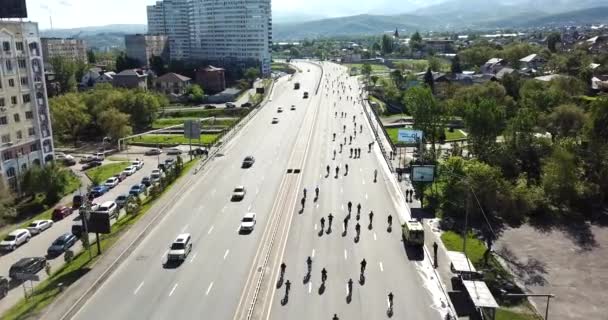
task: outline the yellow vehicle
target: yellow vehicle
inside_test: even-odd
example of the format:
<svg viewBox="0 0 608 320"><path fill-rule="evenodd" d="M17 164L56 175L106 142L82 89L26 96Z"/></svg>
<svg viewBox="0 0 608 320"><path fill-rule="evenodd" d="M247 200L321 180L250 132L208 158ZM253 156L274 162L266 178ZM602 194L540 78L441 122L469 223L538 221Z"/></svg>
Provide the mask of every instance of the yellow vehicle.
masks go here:
<svg viewBox="0 0 608 320"><path fill-rule="evenodd" d="M402 235L403 239L407 245L416 246L424 246L424 229L421 222L414 220L406 221L402 228Z"/></svg>

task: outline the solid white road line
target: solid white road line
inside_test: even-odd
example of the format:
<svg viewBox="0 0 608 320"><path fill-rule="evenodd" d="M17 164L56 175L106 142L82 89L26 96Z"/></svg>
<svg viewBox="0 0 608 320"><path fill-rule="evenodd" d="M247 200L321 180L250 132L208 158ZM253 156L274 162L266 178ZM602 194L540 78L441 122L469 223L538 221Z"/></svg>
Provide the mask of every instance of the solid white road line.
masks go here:
<svg viewBox="0 0 608 320"><path fill-rule="evenodd" d="M169 250L166 250L161 256L161 260L165 258L166 257Z"/></svg>
<svg viewBox="0 0 608 320"><path fill-rule="evenodd" d="M314 225L314 229L316 232L317 228L317 224Z"/></svg>
<svg viewBox="0 0 608 320"><path fill-rule="evenodd" d="M311 258L314 258L315 254L315 249L312 249Z"/></svg>
<svg viewBox="0 0 608 320"><path fill-rule="evenodd" d="M173 296L172 295L176 289L178 285L177 282L172 289L169 294L169 296Z"/></svg>
<svg viewBox="0 0 608 320"><path fill-rule="evenodd" d="M313 283L309 282L308 291L309 295L311 293L312 289L312 284Z"/></svg>
<svg viewBox="0 0 608 320"><path fill-rule="evenodd" d="M375 232L374 231L373 237L374 235L374 240L377 240L377 236Z"/></svg>
<svg viewBox="0 0 608 320"><path fill-rule="evenodd" d="M345 260L347 260L348 256L346 248L344 251L344 256Z"/></svg>
<svg viewBox="0 0 608 320"><path fill-rule="evenodd" d="M344 209L344 204L343 205L342 203L341 208L343 212L345 208Z"/></svg>
<svg viewBox="0 0 608 320"><path fill-rule="evenodd" d="M208 234L212 234L211 233L214 229L214 225L212 225L208 231Z"/></svg>
<svg viewBox="0 0 608 320"><path fill-rule="evenodd" d="M252 205L250 204L247 209L248 213L249 212L251 211Z"/></svg>
<svg viewBox="0 0 608 320"><path fill-rule="evenodd" d="M197 255L197 253L194 253L193 257L191 258L190 263L192 263L195 259Z"/></svg>
<svg viewBox="0 0 608 320"><path fill-rule="evenodd" d="M381 262L379 262L379 267L381 272L385 271L384 270L383 267L383 263Z"/></svg>
<svg viewBox="0 0 608 320"><path fill-rule="evenodd" d="M349 292L348 287L348 282L345 286L346 290L346 294L348 297Z"/></svg>
<svg viewBox="0 0 608 320"><path fill-rule="evenodd" d="M340 191L341 191L342 194L344 191L344 189L342 187Z"/></svg>
<svg viewBox="0 0 608 320"><path fill-rule="evenodd" d="M366 192L365 196L365 199L368 200L368 194Z"/></svg>
<svg viewBox="0 0 608 320"><path fill-rule="evenodd" d="M212 288L214 283L212 281L207 289L206 294L206 295L210 295L209 294Z"/></svg>
<svg viewBox="0 0 608 320"><path fill-rule="evenodd" d="M362 184L365 185L365 180L362 179Z"/></svg>
<svg viewBox="0 0 608 320"><path fill-rule="evenodd" d="M229 249L228 248L225 252L225 253L223 257L224 261L225 260L229 253Z"/></svg>
<svg viewBox="0 0 608 320"><path fill-rule="evenodd" d="M144 282L143 280L135 290L133 293L135 295L136 295L143 285L144 283Z"/></svg>

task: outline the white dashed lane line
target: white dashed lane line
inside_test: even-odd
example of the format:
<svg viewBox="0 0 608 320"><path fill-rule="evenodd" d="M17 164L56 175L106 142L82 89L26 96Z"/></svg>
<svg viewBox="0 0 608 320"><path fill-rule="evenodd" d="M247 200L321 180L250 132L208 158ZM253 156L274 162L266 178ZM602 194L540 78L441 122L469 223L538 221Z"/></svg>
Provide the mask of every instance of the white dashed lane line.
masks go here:
<svg viewBox="0 0 608 320"><path fill-rule="evenodd" d="M348 254L346 248L344 251L344 259L347 260L348 258Z"/></svg>
<svg viewBox="0 0 608 320"><path fill-rule="evenodd" d="M176 289L178 285L177 282L173 287L169 294L169 296L173 296L172 295Z"/></svg>
<svg viewBox="0 0 608 320"><path fill-rule="evenodd" d="M210 295L209 294L212 288L214 283L212 282L211 282L207 289L206 294L206 295Z"/></svg>
<svg viewBox="0 0 608 320"><path fill-rule="evenodd" d="M223 257L223 258L225 261L227 257L229 253L229 252L228 248L225 252L225 253Z"/></svg>
<svg viewBox="0 0 608 320"><path fill-rule="evenodd" d="M144 284L143 280L139 285L134 291L133 293L135 296Z"/></svg>
<svg viewBox="0 0 608 320"><path fill-rule="evenodd" d="M214 229L214 225L212 225L208 231L208 234L211 234Z"/></svg>
<svg viewBox="0 0 608 320"><path fill-rule="evenodd" d="M384 270L383 267L383 263L381 262L379 262L379 267L381 272L385 271Z"/></svg>

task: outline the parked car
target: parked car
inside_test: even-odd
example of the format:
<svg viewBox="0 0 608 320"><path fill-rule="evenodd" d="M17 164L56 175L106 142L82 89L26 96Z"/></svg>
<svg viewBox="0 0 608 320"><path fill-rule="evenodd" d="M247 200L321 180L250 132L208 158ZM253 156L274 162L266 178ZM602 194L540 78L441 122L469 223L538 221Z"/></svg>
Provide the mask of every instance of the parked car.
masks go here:
<svg viewBox="0 0 608 320"><path fill-rule="evenodd" d="M124 171L116 175L113 176L116 178L121 182L127 178L127 175Z"/></svg>
<svg viewBox="0 0 608 320"><path fill-rule="evenodd" d="M100 185L92 188L90 192L91 195L96 198L106 193L110 189L104 185Z"/></svg>
<svg viewBox="0 0 608 320"><path fill-rule="evenodd" d="M95 160L95 157L92 155L87 155L83 156L80 160L80 163L87 163Z"/></svg>
<svg viewBox="0 0 608 320"><path fill-rule="evenodd" d="M99 161L103 161L105 158L105 154L100 152L93 154L93 156L94 158Z"/></svg>
<svg viewBox="0 0 608 320"><path fill-rule="evenodd" d="M255 162L255 158L252 156L249 156L245 157L242 164L242 168L250 168Z"/></svg>
<svg viewBox="0 0 608 320"><path fill-rule="evenodd" d="M102 162L97 160L93 160L93 161L88 162L83 165L82 168L83 171L96 167L101 166L102 164Z"/></svg>
<svg viewBox="0 0 608 320"><path fill-rule="evenodd" d="M149 187L152 183L151 178L148 176L146 176L142 178L141 183L142 184L146 186L147 187Z"/></svg>
<svg viewBox="0 0 608 320"><path fill-rule="evenodd" d="M132 196L133 195L127 194L120 194L115 200L116 205L120 208L123 208L127 203Z"/></svg>
<svg viewBox="0 0 608 320"><path fill-rule="evenodd" d="M233 193L231 199L233 201L239 201L243 199L246 193L246 191L244 186L237 186L233 191Z"/></svg>
<svg viewBox="0 0 608 320"><path fill-rule="evenodd" d="M48 256L52 257L57 256L64 252L74 245L78 238L71 233L65 233L57 238L51 245L47 250Z"/></svg>
<svg viewBox="0 0 608 320"><path fill-rule="evenodd" d="M181 155L182 153L182 151L180 149L176 148L169 148L168 150L167 148L166 154L169 155Z"/></svg>
<svg viewBox="0 0 608 320"><path fill-rule="evenodd" d="M296 106L294 105L293 104L290 108L291 111L295 111L296 110Z"/></svg>
<svg viewBox="0 0 608 320"><path fill-rule="evenodd" d="M133 166L129 166L127 167L123 170L123 174L124 173L128 176L129 176L135 173L138 170Z"/></svg>
<svg viewBox="0 0 608 320"><path fill-rule="evenodd" d="M248 102L241 104L241 107L244 108L248 108L252 107L252 103Z"/></svg>
<svg viewBox="0 0 608 320"><path fill-rule="evenodd" d="M191 234L185 233L177 236L176 240L172 244L168 253L167 254L167 261L182 261L186 259L192 249Z"/></svg>
<svg viewBox="0 0 608 320"><path fill-rule="evenodd" d="M278 123L279 121L279 119L275 117L276 118L273 118L271 123L274 124Z"/></svg>
<svg viewBox="0 0 608 320"><path fill-rule="evenodd" d="M141 170L139 169L143 168L144 162L141 160L134 160L136 161L132 161L131 166L135 167L136 169L137 170Z"/></svg>
<svg viewBox="0 0 608 320"><path fill-rule="evenodd" d="M149 156L158 155L162 153L162 150L158 148L153 148L146 150L144 154Z"/></svg>
<svg viewBox="0 0 608 320"><path fill-rule="evenodd" d="M225 107L228 109L236 108L236 105L234 103L228 102L225 104Z"/></svg>
<svg viewBox="0 0 608 320"><path fill-rule="evenodd" d="M72 208L65 206L60 206L55 208L52 214L52 220L55 221L61 220L67 216L71 214L72 214L73 210Z"/></svg>
<svg viewBox="0 0 608 320"><path fill-rule="evenodd" d="M154 183L160 181L161 177L164 175L161 171L160 169L153 169L150 176L152 182Z"/></svg>
<svg viewBox="0 0 608 320"><path fill-rule="evenodd" d="M107 214L112 218L117 218L119 213L119 209L117 205L114 201L106 201L101 204L95 208L94 212Z"/></svg>
<svg viewBox="0 0 608 320"><path fill-rule="evenodd" d="M84 229L82 224L78 223L79 224L73 224L71 228L71 233L76 237L80 239L83 233L84 233Z"/></svg>
<svg viewBox="0 0 608 320"><path fill-rule="evenodd" d="M108 178L104 184L104 185L110 189L115 188L113 187L117 186L120 181L117 177L112 177Z"/></svg>
<svg viewBox="0 0 608 320"><path fill-rule="evenodd" d="M201 155L208 154L208 152L206 148L203 148L200 147L193 149L187 153L190 155Z"/></svg>
<svg viewBox="0 0 608 320"><path fill-rule="evenodd" d="M241 231L253 231L254 228L256 223L256 214L254 213L246 213L242 219L241 221L240 228Z"/></svg>
<svg viewBox="0 0 608 320"><path fill-rule="evenodd" d="M282 107L278 107L277 109L277 113L282 113L283 112L283 108Z"/></svg>
<svg viewBox="0 0 608 320"><path fill-rule="evenodd" d="M76 209L83 205L83 196L81 195L74 195L72 201L72 208Z"/></svg>
<svg viewBox="0 0 608 320"><path fill-rule="evenodd" d="M53 221L51 220L33 220L27 228L31 235L36 235L40 233L53 226Z"/></svg>
<svg viewBox="0 0 608 320"><path fill-rule="evenodd" d="M141 184L137 184L132 186L129 192L129 194L136 196L137 196L144 192L146 188L145 185Z"/></svg>
<svg viewBox="0 0 608 320"><path fill-rule="evenodd" d="M216 106L212 105L206 105L205 104L204 109L216 109Z"/></svg>
<svg viewBox="0 0 608 320"><path fill-rule="evenodd" d="M3 251L12 251L21 245L29 241L31 237L30 232L26 229L16 229L8 234L0 243L0 249Z"/></svg>
<svg viewBox="0 0 608 320"><path fill-rule="evenodd" d="M304 92L303 97L303 99L308 99L308 95L309 97L308 92Z"/></svg>
<svg viewBox="0 0 608 320"><path fill-rule="evenodd" d="M4 298L8 293L9 288L10 288L9 284L9 280L7 278L0 276L0 299Z"/></svg>
<svg viewBox="0 0 608 320"><path fill-rule="evenodd" d="M9 277L12 279L17 279L19 274L36 274L44 268L46 264L46 258L42 257L27 257L21 259L12 265L9 270Z"/></svg>
<svg viewBox="0 0 608 320"><path fill-rule="evenodd" d="M63 159L62 160L64 165L67 166L72 166L76 164L76 160L72 158L71 159L65 158Z"/></svg>

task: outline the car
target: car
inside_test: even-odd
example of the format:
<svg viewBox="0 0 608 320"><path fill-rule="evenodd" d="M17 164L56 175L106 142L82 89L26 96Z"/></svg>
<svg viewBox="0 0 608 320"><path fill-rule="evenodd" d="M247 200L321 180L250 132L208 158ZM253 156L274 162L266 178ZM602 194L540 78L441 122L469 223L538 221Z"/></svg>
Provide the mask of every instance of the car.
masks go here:
<svg viewBox="0 0 608 320"><path fill-rule="evenodd" d="M277 113L282 113L283 112L283 108L282 107L278 107L277 109Z"/></svg>
<svg viewBox="0 0 608 320"><path fill-rule="evenodd" d="M198 156L206 154L208 154L208 150L205 148L198 147L198 148L193 149L187 153L190 155L194 155Z"/></svg>
<svg viewBox="0 0 608 320"><path fill-rule="evenodd" d="M121 194L114 201L119 208L123 208L128 202L132 196L133 195L127 194Z"/></svg>
<svg viewBox="0 0 608 320"><path fill-rule="evenodd" d="M174 159L166 159L164 163L165 168L170 168L174 166L176 162Z"/></svg>
<svg viewBox="0 0 608 320"><path fill-rule="evenodd" d="M232 198L231 196L232 201L239 201L243 199L246 193L246 190L244 186L237 186L233 191Z"/></svg>
<svg viewBox="0 0 608 320"><path fill-rule="evenodd" d="M119 212L117 204L113 201L106 201L99 205L94 209L94 212L99 213L108 214L111 218L115 218L117 217Z"/></svg>
<svg viewBox="0 0 608 320"><path fill-rule="evenodd" d="M142 184L138 184L132 186L129 192L129 194L136 196L137 196L146 190L146 186Z"/></svg>
<svg viewBox="0 0 608 320"><path fill-rule="evenodd" d="M53 226L53 221L51 220L34 220L28 225L27 229L30 233L32 235L40 234L42 232Z"/></svg>
<svg viewBox="0 0 608 320"><path fill-rule="evenodd" d="M127 175L124 171L120 173L113 176L116 178L121 182L125 180L127 177Z"/></svg>
<svg viewBox="0 0 608 320"><path fill-rule="evenodd" d="M273 118L271 123L274 124L278 123L279 121L279 119L275 117L276 118Z"/></svg>
<svg viewBox="0 0 608 320"><path fill-rule="evenodd" d="M252 156L249 156L245 157L242 164L242 168L250 168L255 162L255 158Z"/></svg>
<svg viewBox="0 0 608 320"><path fill-rule="evenodd" d="M153 169L150 176L152 183L159 182L162 176L164 175L160 169Z"/></svg>
<svg viewBox="0 0 608 320"><path fill-rule="evenodd" d="M80 159L80 163L88 163L95 160L95 157L92 155L86 155Z"/></svg>
<svg viewBox="0 0 608 320"><path fill-rule="evenodd" d="M96 167L101 166L102 164L102 162L97 160L93 160L93 161L88 162L83 165L82 168L83 171Z"/></svg>
<svg viewBox="0 0 608 320"><path fill-rule="evenodd" d="M128 177L129 176L135 173L138 170L133 166L128 166L121 172L125 173Z"/></svg>
<svg viewBox="0 0 608 320"><path fill-rule="evenodd" d="M308 92L304 92L303 97L303 99L307 99L309 95L308 96Z"/></svg>
<svg viewBox="0 0 608 320"><path fill-rule="evenodd" d="M7 278L0 276L0 299L4 298L8 293L9 288L10 288L9 284L9 280Z"/></svg>
<svg viewBox="0 0 608 320"><path fill-rule="evenodd" d="M167 148L166 154L169 155L181 155L182 153L182 151L180 149L176 148L169 148L168 150Z"/></svg>
<svg viewBox="0 0 608 320"><path fill-rule="evenodd" d="M72 208L65 206L60 206L55 208L52 214L52 220L55 221L61 220L67 216L71 214L72 214L73 210Z"/></svg>
<svg viewBox="0 0 608 320"><path fill-rule="evenodd" d="M158 148L152 148L147 150L146 150L144 154L149 156L156 155L160 155L162 152L162 150Z"/></svg>
<svg viewBox="0 0 608 320"><path fill-rule="evenodd" d="M79 224L73 224L71 228L71 233L75 236L80 239L82 235L84 232L84 228L82 224L78 223Z"/></svg>
<svg viewBox="0 0 608 320"><path fill-rule="evenodd" d="M185 260L191 251L192 250L191 235L187 233L183 233L178 235L174 242L171 244L169 252L167 254L167 261L181 261Z"/></svg>
<svg viewBox="0 0 608 320"><path fill-rule="evenodd" d="M72 208L75 209L79 208L83 204L83 200L84 200L82 195L78 194L77 194L73 196L72 201Z"/></svg>
<svg viewBox="0 0 608 320"><path fill-rule="evenodd" d="M108 187L104 185L100 185L92 188L90 192L91 195L96 198L101 196L107 192L109 191Z"/></svg>
<svg viewBox="0 0 608 320"><path fill-rule="evenodd" d="M216 109L216 106L212 105L206 105L205 104L204 109Z"/></svg>
<svg viewBox="0 0 608 320"><path fill-rule="evenodd" d="M100 152L96 153L93 156L95 160L102 161L105 159L105 154Z"/></svg>
<svg viewBox="0 0 608 320"><path fill-rule="evenodd" d="M138 159L136 160L131 162L131 166L135 167L137 171L138 170L139 170L143 168L144 162L142 160L138 160Z"/></svg>
<svg viewBox="0 0 608 320"><path fill-rule="evenodd" d="M58 237L51 245L47 250L47 255L51 257L59 255L67 250L75 244L77 240L77 238L74 234L70 233L65 233Z"/></svg>
<svg viewBox="0 0 608 320"><path fill-rule="evenodd" d="M228 102L225 104L225 107L228 109L236 108L236 105L234 103Z"/></svg>
<svg viewBox="0 0 608 320"><path fill-rule="evenodd" d="M146 186L147 187L149 187L152 183L152 181L150 177L148 176L146 176L142 178L141 183L142 184Z"/></svg>
<svg viewBox="0 0 608 320"><path fill-rule="evenodd" d="M118 185L120 181L117 177L111 177L109 178L108 178L104 184L104 185L110 189L111 189Z"/></svg>
<svg viewBox="0 0 608 320"><path fill-rule="evenodd" d="M62 160L64 165L67 166L72 166L76 164L76 160L75 159L71 159L65 158Z"/></svg>
<svg viewBox="0 0 608 320"><path fill-rule="evenodd" d="M248 102L241 104L241 108L249 108L253 106L252 103Z"/></svg>
<svg viewBox="0 0 608 320"><path fill-rule="evenodd" d="M61 160L65 159L66 155L65 153L61 152L55 152L55 159L60 160Z"/></svg>
<svg viewBox="0 0 608 320"><path fill-rule="evenodd" d="M10 267L9 272L9 277L12 279L19 280L20 274L36 274L43 269L46 265L46 258L42 257L26 257L19 260Z"/></svg>
<svg viewBox="0 0 608 320"><path fill-rule="evenodd" d="M256 213L251 213L251 212L245 214L241 221L240 227L240 231L253 231L254 227L256 223Z"/></svg>
<svg viewBox="0 0 608 320"><path fill-rule="evenodd" d="M0 249L3 251L12 251L21 245L29 241L31 237L30 232L26 229L16 229L8 234L0 243Z"/></svg>
<svg viewBox="0 0 608 320"><path fill-rule="evenodd" d="M295 105L292 105L290 108L291 111L295 111L296 109Z"/></svg>

